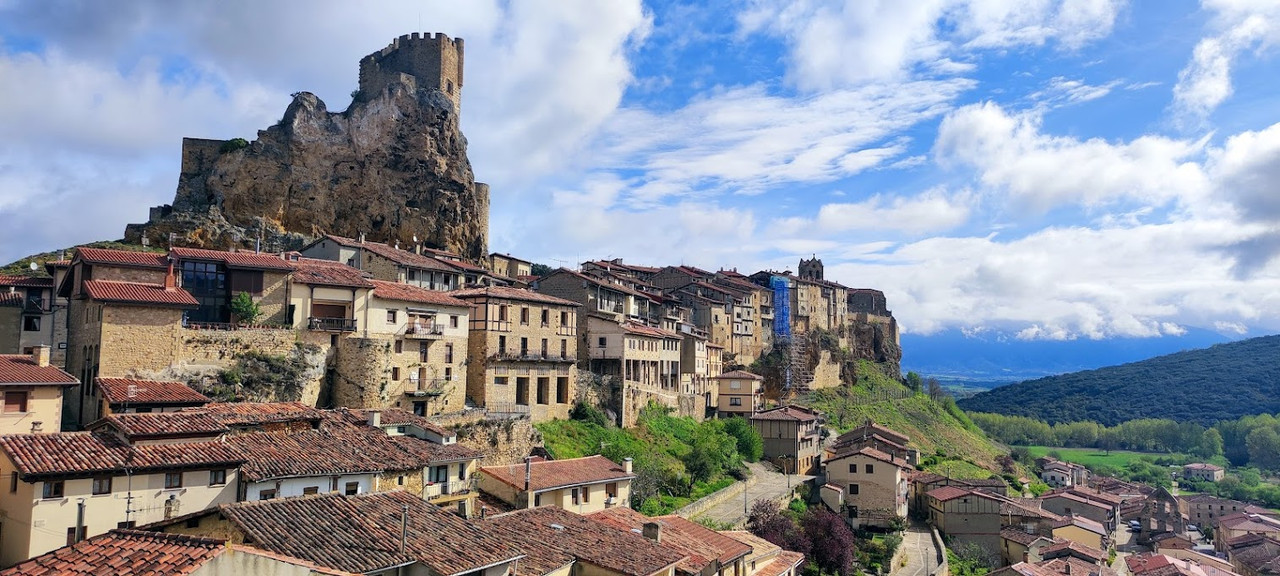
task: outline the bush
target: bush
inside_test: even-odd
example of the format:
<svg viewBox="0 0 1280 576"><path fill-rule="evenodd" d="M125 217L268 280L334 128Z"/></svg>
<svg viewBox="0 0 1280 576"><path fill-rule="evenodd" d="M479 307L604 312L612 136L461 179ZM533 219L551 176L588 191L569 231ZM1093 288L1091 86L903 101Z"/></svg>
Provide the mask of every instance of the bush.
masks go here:
<svg viewBox="0 0 1280 576"><path fill-rule="evenodd" d="M221 146L219 150L220 153L229 153L249 147L249 142L242 138L234 138L224 142Z"/></svg>
<svg viewBox="0 0 1280 576"><path fill-rule="evenodd" d="M229 306L231 311L241 324L248 325L254 324L261 316L261 309L248 292L239 292L232 299Z"/></svg>
<svg viewBox="0 0 1280 576"><path fill-rule="evenodd" d="M593 424L603 427L607 427L610 423L607 417L602 411L597 408L580 401L575 406L570 413L570 419Z"/></svg>
<svg viewBox="0 0 1280 576"><path fill-rule="evenodd" d="M724 420L723 430L736 439L738 452L746 462L758 462L763 455L763 441L760 435L746 419L741 417L735 417Z"/></svg>

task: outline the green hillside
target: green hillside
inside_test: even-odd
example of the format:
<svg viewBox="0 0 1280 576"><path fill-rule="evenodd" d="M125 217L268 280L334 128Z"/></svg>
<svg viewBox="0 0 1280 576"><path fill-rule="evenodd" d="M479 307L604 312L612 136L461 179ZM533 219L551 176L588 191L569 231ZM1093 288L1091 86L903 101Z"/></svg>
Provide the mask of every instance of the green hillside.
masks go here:
<svg viewBox="0 0 1280 576"><path fill-rule="evenodd" d="M1127 420L1145 418L1162 418L1208 425L1220 420L1235 419L1245 415L1280 412L1280 336L1266 336L1158 357L1138 362L1021 382L978 394L960 401L959 405L966 410L1026 416L1053 423L1091 420L1110 427Z"/></svg>
<svg viewBox="0 0 1280 576"><path fill-rule="evenodd" d="M11 275L24 275L47 276L42 263L58 260L61 256L70 259L76 247L107 248L120 250L162 252L166 250L162 248L148 247L124 243L117 240L115 241L98 241L64 249L41 253L28 256L0 267L0 274ZM39 265L37 271L31 272L29 266L31 262L35 262Z"/></svg>
<svg viewBox="0 0 1280 576"><path fill-rule="evenodd" d="M923 394L914 393L900 382L883 374L870 362L860 361L857 368L858 380L857 385L812 391L806 397L797 399L796 403L808 405L825 412L833 434L841 433L863 423L869 418L878 423L907 435L921 452L922 457L941 453L949 457L968 461L990 471L1001 470L995 459L1009 451L991 440L947 399L936 401ZM963 467L953 464L948 472L957 472ZM975 475L985 478L989 473Z"/></svg>

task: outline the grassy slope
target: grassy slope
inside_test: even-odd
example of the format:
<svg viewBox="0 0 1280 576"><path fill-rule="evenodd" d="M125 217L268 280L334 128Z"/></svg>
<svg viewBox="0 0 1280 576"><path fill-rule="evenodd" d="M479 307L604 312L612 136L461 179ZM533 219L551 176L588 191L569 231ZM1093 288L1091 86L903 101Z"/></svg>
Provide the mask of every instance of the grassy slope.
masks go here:
<svg viewBox="0 0 1280 576"><path fill-rule="evenodd" d="M65 249L31 255L11 263L0 268L0 274L11 275L26 275L47 276L42 263L57 260L61 254L69 259L74 249L78 247L106 248L122 250L160 252L164 252L164 248L144 247L138 245L128 244L118 241L99 241ZM40 264L37 272L32 273L29 268L29 264L32 260Z"/></svg>
<svg viewBox="0 0 1280 576"><path fill-rule="evenodd" d="M858 367L859 380L856 387L818 390L810 393L808 397L797 401L824 411L828 417L828 426L837 434L861 424L870 418L876 422L907 435L920 450L922 457L933 454L940 450L949 456L962 458L989 470L1000 470L994 459L1008 451L991 440L975 426L954 416L941 405L922 395L911 395L909 390L899 382L886 376L868 362L862 360ZM965 468L965 472L974 473L971 469ZM957 472L963 466L955 465Z"/></svg>
<svg viewBox="0 0 1280 576"><path fill-rule="evenodd" d="M1041 446L1029 446L1028 451L1035 459L1045 456L1051 451L1056 451L1064 461L1076 463L1092 468L1099 466L1107 466L1119 469L1123 469L1131 462L1142 458L1180 456L1161 453L1149 453L1113 450L1109 453L1093 448L1060 448Z"/></svg>

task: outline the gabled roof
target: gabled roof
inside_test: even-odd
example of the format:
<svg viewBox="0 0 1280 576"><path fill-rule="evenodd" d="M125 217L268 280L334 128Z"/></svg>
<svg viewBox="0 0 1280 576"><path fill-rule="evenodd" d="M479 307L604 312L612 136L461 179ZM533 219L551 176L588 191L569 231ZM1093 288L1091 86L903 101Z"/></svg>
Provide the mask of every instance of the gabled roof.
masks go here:
<svg viewBox="0 0 1280 576"><path fill-rule="evenodd" d="M434 433L443 437L455 436L455 434L424 417L416 415L409 411L397 408L379 409L381 426L399 426L404 425L415 426ZM370 410L354 408L339 408L325 414L334 414L348 423L356 425L367 425Z"/></svg>
<svg viewBox="0 0 1280 576"><path fill-rule="evenodd" d="M498 286L486 286L488 287L474 288L454 291L449 293L452 297L468 300L478 298L486 298L522 301L574 307L581 307L580 303L543 294L529 290Z"/></svg>
<svg viewBox="0 0 1280 576"><path fill-rule="evenodd" d="M77 379L61 369L53 365L39 366L30 354L17 355L11 354L0 354L0 385L48 385L73 386L79 383Z"/></svg>
<svg viewBox="0 0 1280 576"><path fill-rule="evenodd" d="M121 404L126 403L152 405L179 406L196 406L208 403L212 400L181 382L144 380L129 378L117 378L97 377L95 381L109 404Z"/></svg>
<svg viewBox="0 0 1280 576"><path fill-rule="evenodd" d="M261 253L238 251L225 251L178 247L170 248L170 254L180 260L200 260L220 262L228 268L236 269L269 270L285 272L291 271L293 267L278 255Z"/></svg>
<svg viewBox="0 0 1280 576"><path fill-rule="evenodd" d="M831 462L856 455L860 455L892 465L905 470L911 470L915 468L906 461L870 447L856 447L852 446L837 453L830 459Z"/></svg>
<svg viewBox="0 0 1280 576"><path fill-rule="evenodd" d="M167 288L162 285L154 284L103 280L87 280L83 284L86 295L91 299L104 302L162 307L195 308L199 306L199 302L182 288Z"/></svg>
<svg viewBox="0 0 1280 576"><path fill-rule="evenodd" d="M444 293L406 284L376 280L371 280L374 286L373 295L377 298L387 300L463 308L470 308L471 304Z"/></svg>
<svg viewBox="0 0 1280 576"><path fill-rule="evenodd" d="M803 406L797 405L789 405L755 413L750 418L751 420L772 421L783 421L812 422L818 419L818 412Z"/></svg>
<svg viewBox="0 0 1280 576"><path fill-rule="evenodd" d="M205 413L180 411L160 413L128 413L112 414L90 424L86 428L93 430L109 427L119 431L132 441L168 438L210 438L226 433L230 429Z"/></svg>
<svg viewBox="0 0 1280 576"><path fill-rule="evenodd" d="M694 574L700 573L709 565L727 565L751 552L750 546L729 536L722 534L676 515L649 517L627 507L615 507L588 514L590 519L630 532L642 531L645 524L655 522L661 527L660 545L686 556L677 566L683 571Z"/></svg>
<svg viewBox="0 0 1280 576"><path fill-rule="evenodd" d="M1189 470L1210 471L1214 472L1219 471L1224 471L1223 467L1207 463L1191 463L1183 466L1183 470Z"/></svg>
<svg viewBox="0 0 1280 576"><path fill-rule="evenodd" d="M458 269L453 262L449 262L432 257L401 249L384 243L369 241L364 241L328 234L324 237L346 247L363 249L403 266L407 267L430 270L457 273Z"/></svg>
<svg viewBox="0 0 1280 576"><path fill-rule="evenodd" d="M685 555L628 530L621 530L592 518L579 515L554 506L543 506L489 517L478 525L487 531L494 532L518 545L528 556L521 560L517 576L542 576L575 560L593 565L627 576L648 576L662 571L684 560Z"/></svg>
<svg viewBox="0 0 1280 576"><path fill-rule="evenodd" d="M682 339L682 335L659 328L648 326L631 321L626 321L621 326L623 331L630 334L654 338L669 339Z"/></svg>
<svg viewBox="0 0 1280 576"><path fill-rule="evenodd" d="M310 285L363 288L373 288L374 284L367 278L364 272L342 263L327 260L299 257L291 261L294 266L293 282Z"/></svg>
<svg viewBox="0 0 1280 576"><path fill-rule="evenodd" d="M1074 503L1104 510L1111 510L1113 507L1105 503L1100 502L1068 492L1052 492L1041 496L1040 500L1052 500L1057 499L1068 500Z"/></svg>
<svg viewBox="0 0 1280 576"><path fill-rule="evenodd" d="M49 288L53 288L53 279L49 277L17 276L9 275L0 275L0 287L20 287Z"/></svg>
<svg viewBox="0 0 1280 576"><path fill-rule="evenodd" d="M955 486L944 486L928 492L927 496L944 502L964 496L973 495L980 495L976 491Z"/></svg>
<svg viewBox="0 0 1280 576"><path fill-rule="evenodd" d="M1108 555L1102 551L1092 547L1069 540L1063 540L1045 548L1041 552L1041 558L1050 559L1062 556L1074 556L1083 560L1095 562L1102 559L1106 559Z"/></svg>
<svg viewBox="0 0 1280 576"><path fill-rule="evenodd" d="M1084 517L1071 515L1054 522L1053 526L1055 529L1069 526L1073 526L1081 528L1091 532L1105 536L1107 535L1107 530L1102 524Z"/></svg>
<svg viewBox="0 0 1280 576"><path fill-rule="evenodd" d="M712 377L712 379L742 379L758 381L763 381L763 377L753 373L742 370L736 370L723 373L721 375Z"/></svg>
<svg viewBox="0 0 1280 576"><path fill-rule="evenodd" d="M272 479L382 472L393 464L380 462L377 458L349 442L350 438L340 438L328 431L308 430L287 432L258 432L228 436L227 443L240 449L247 460L241 469L241 476L252 483Z"/></svg>
<svg viewBox="0 0 1280 576"><path fill-rule="evenodd" d="M73 261L78 260L86 263L126 267L164 269L168 267L167 254L161 253L82 247L81 247L76 249Z"/></svg>
<svg viewBox="0 0 1280 576"><path fill-rule="evenodd" d="M181 576L191 574L201 569L206 563L223 554L247 554L301 567L313 575L336 576L357 576L352 573L324 568L303 560L274 554L243 545L232 545L221 539L166 533L117 529L30 559L0 572L0 576L93 576L110 573L115 576Z"/></svg>
<svg viewBox="0 0 1280 576"><path fill-rule="evenodd" d="M1003 539L1018 543L1024 546L1029 546L1036 541L1041 539L1050 540L1050 538L1034 533L1028 532L1020 527L1014 526L1001 528L1000 534Z"/></svg>
<svg viewBox="0 0 1280 576"><path fill-rule="evenodd" d="M302 422L317 423L326 417L324 411L304 405L299 402L219 402L208 404L200 408L186 409L206 413L228 427L247 427L294 422Z"/></svg>
<svg viewBox="0 0 1280 576"><path fill-rule="evenodd" d="M869 419L860 425L851 429L837 437L836 442L839 443L850 439L862 437L869 437L877 434L900 445L904 445L911 440L908 436L897 431L875 423Z"/></svg>
<svg viewBox="0 0 1280 576"><path fill-rule="evenodd" d="M154 471L226 467L233 468L245 461L244 457L234 447L217 442L199 442L130 446L111 433L99 431L10 435L0 436L0 447L15 464L25 482L54 477L79 477L100 473L124 473L127 467L134 474Z"/></svg>
<svg viewBox="0 0 1280 576"><path fill-rule="evenodd" d="M291 498L221 505L220 513L258 547L307 560L322 565L358 573L367 573L418 562L426 566L432 573L447 576L462 574L521 558L523 553L507 540L407 492L399 490L350 496L331 493ZM402 520L408 519L404 553L400 551Z"/></svg>
<svg viewBox="0 0 1280 576"><path fill-rule="evenodd" d="M635 474L625 472L622 466L601 455L594 455L575 459L534 461L530 465L530 491L537 492L564 487L632 479ZM525 474L525 464L520 464L480 467L480 473L520 490L524 490Z"/></svg>

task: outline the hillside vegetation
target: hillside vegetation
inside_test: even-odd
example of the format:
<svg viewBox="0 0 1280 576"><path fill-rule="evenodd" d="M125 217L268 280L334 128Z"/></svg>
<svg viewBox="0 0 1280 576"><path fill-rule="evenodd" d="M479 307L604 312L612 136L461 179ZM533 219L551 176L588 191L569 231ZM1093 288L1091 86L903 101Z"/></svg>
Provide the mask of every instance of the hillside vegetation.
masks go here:
<svg viewBox="0 0 1280 576"><path fill-rule="evenodd" d="M1007 450L993 442L959 410L949 398L932 399L926 394L914 392L900 382L883 374L872 362L860 361L857 366L857 385L811 391L806 398L797 399L797 403L808 405L826 413L833 434L838 434L871 420L907 435L921 452L922 459L940 454L947 458L967 460L989 471L1001 470L996 460L999 456L1007 454ZM944 468L935 463L926 466ZM951 469L958 470L963 467L952 465Z"/></svg>
<svg viewBox="0 0 1280 576"><path fill-rule="evenodd" d="M1204 349L1177 353L1128 364L1037 379L998 388L961 400L958 404L966 410L1032 417L1049 423L1091 421L1110 426L1132 419L1163 418L1206 425L1247 415L1280 412L1280 336L1268 336L1217 345Z"/></svg>
<svg viewBox="0 0 1280 576"><path fill-rule="evenodd" d="M58 260L61 256L70 259L75 248L83 247L112 249L134 251L164 252L164 248L147 247L115 241L98 241L64 249L31 255L0 267L0 274L9 275L24 275L47 276L42 264L46 262ZM33 261L40 265L34 273L30 270L29 265Z"/></svg>

